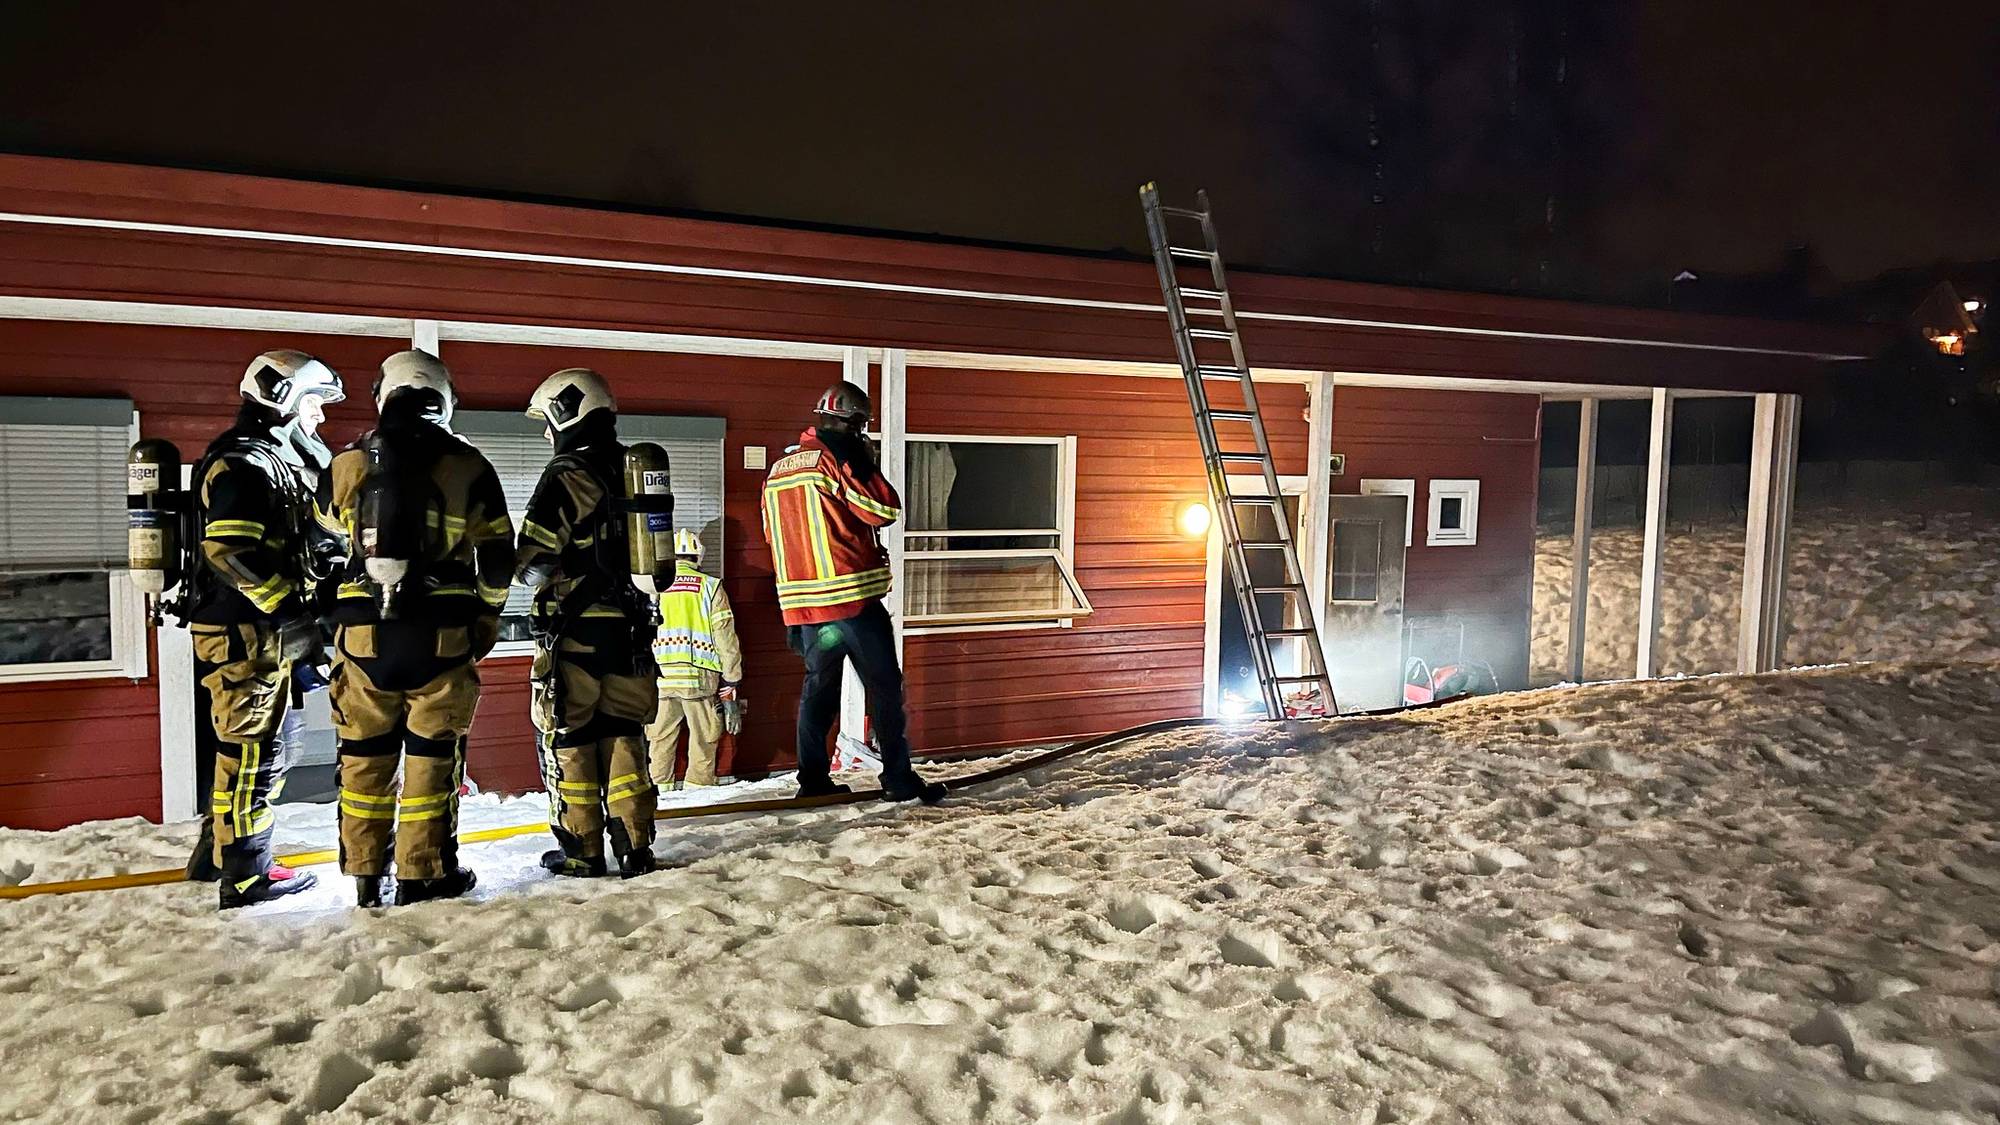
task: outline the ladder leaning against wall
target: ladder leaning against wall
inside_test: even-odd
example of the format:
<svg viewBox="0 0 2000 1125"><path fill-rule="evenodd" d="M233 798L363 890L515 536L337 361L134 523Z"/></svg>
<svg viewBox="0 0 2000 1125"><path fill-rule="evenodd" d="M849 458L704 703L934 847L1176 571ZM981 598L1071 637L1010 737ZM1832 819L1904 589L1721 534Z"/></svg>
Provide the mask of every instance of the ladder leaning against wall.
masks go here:
<svg viewBox="0 0 2000 1125"><path fill-rule="evenodd" d="M1285 512L1283 495L1228 288L1206 191L1199 192L1197 209L1164 206L1155 183L1140 188L1149 241L1202 452L1211 499L1268 718L1338 713L1294 535ZM1267 552L1282 558L1283 575L1276 584L1253 585L1252 555ZM1234 494L1229 487L1231 466L1254 467L1265 485L1261 494ZM1247 538L1244 531L1247 511L1268 509L1275 538ZM1259 597L1280 598L1281 620L1267 624ZM1179 278L1181 268L1207 269L1203 284L1184 285ZM1280 671L1280 646L1290 646L1297 657L1295 670ZM1170 235L1169 222L1199 238L1177 243ZM1211 387L1225 398L1219 405L1211 396ZM1218 425L1227 426L1228 440L1218 435Z"/></svg>

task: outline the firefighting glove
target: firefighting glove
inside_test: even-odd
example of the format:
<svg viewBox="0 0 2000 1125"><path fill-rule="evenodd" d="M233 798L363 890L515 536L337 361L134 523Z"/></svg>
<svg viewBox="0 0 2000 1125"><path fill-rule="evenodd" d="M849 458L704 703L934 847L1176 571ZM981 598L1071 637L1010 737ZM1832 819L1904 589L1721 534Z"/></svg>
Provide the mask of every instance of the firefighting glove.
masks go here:
<svg viewBox="0 0 2000 1125"><path fill-rule="evenodd" d="M744 712L744 705L738 696L736 684L724 684L719 694L719 702L724 731L731 736L741 735Z"/></svg>
<svg viewBox="0 0 2000 1125"><path fill-rule="evenodd" d="M500 636L501 626L500 618L496 616L482 616L472 622L469 628L471 655L474 661L483 660L497 643Z"/></svg>
<svg viewBox="0 0 2000 1125"><path fill-rule="evenodd" d="M314 617L302 613L280 619L277 628L277 637L280 662L295 665L319 662L323 645L322 633L318 622Z"/></svg>

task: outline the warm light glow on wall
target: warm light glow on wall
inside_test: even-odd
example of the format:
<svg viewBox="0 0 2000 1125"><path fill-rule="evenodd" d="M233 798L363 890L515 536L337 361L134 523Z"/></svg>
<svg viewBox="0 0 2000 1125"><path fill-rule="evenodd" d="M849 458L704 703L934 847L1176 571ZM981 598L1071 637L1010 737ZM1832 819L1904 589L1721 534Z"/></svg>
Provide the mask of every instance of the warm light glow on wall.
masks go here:
<svg viewBox="0 0 2000 1125"><path fill-rule="evenodd" d="M1946 355L1959 356L1964 355L1964 342L1961 336L1955 333L1945 333L1932 337L1932 342L1939 352Z"/></svg>
<svg viewBox="0 0 2000 1125"><path fill-rule="evenodd" d="M1183 532L1189 537L1198 538L1206 535L1211 525L1211 512L1206 504L1196 502L1186 506L1180 514L1179 524Z"/></svg>

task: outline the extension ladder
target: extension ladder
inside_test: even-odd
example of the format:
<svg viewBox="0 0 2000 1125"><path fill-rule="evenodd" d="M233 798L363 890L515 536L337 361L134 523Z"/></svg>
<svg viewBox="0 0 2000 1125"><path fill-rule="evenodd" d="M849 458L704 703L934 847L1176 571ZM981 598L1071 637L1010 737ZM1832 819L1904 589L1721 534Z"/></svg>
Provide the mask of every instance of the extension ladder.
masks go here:
<svg viewBox="0 0 2000 1125"><path fill-rule="evenodd" d="M1140 188L1148 236L1203 455L1210 494L1268 718L1338 713L1332 686L1250 369L1246 361L1206 192L1198 193L1198 209L1163 206L1155 183ZM1275 552L1284 564L1280 582L1257 584L1250 562L1253 553ZM1264 492L1255 495L1232 493L1229 474L1232 466L1253 467L1262 477ZM1266 509L1276 538L1245 538L1243 512ZM1168 220L1199 224L1200 246L1177 244L1169 237ZM1179 275L1180 264L1207 268L1210 285L1182 285ZM1295 645L1297 669L1280 672L1276 644ZM1280 597L1283 620L1267 624L1259 598ZM1240 402L1212 403L1210 385L1239 390ZM1216 430L1218 422L1235 428L1226 447Z"/></svg>

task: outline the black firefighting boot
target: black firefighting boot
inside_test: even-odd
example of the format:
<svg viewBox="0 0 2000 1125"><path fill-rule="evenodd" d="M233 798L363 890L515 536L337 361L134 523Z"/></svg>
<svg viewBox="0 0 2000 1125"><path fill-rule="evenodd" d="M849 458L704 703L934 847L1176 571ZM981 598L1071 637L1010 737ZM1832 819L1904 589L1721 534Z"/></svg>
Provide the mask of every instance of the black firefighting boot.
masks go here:
<svg viewBox="0 0 2000 1125"><path fill-rule="evenodd" d="M356 897L357 907L365 909L381 908L385 905L384 888L385 877L377 875L365 875L355 877Z"/></svg>
<svg viewBox="0 0 2000 1125"><path fill-rule="evenodd" d="M406 906L421 902L454 898L464 895L476 886L476 874L470 869L459 868L440 878L419 880L400 878L396 880L394 900L397 906Z"/></svg>
<svg viewBox="0 0 2000 1125"><path fill-rule="evenodd" d="M657 869L657 862L650 847L633 849L619 856L619 866L621 878L629 879L650 873Z"/></svg>
<svg viewBox="0 0 2000 1125"><path fill-rule="evenodd" d="M197 839L185 869L186 877L189 881L218 882L222 874L214 859L213 816L203 818Z"/></svg>
<svg viewBox="0 0 2000 1125"><path fill-rule="evenodd" d="M938 805L947 795L947 788L943 783L925 781L913 772L906 777L892 780L885 778L882 791L883 799L892 802L902 802L919 799L926 805Z"/></svg>
<svg viewBox="0 0 2000 1125"><path fill-rule="evenodd" d="M278 864L274 864L262 874L240 881L223 878L219 886L219 908L223 910L235 909L273 900L307 890L317 883L316 875L306 871L296 871Z"/></svg>
<svg viewBox="0 0 2000 1125"><path fill-rule="evenodd" d="M602 877L607 873L607 866L603 857L586 857L572 856L561 849L552 849L541 856L541 867L557 875L582 878Z"/></svg>

